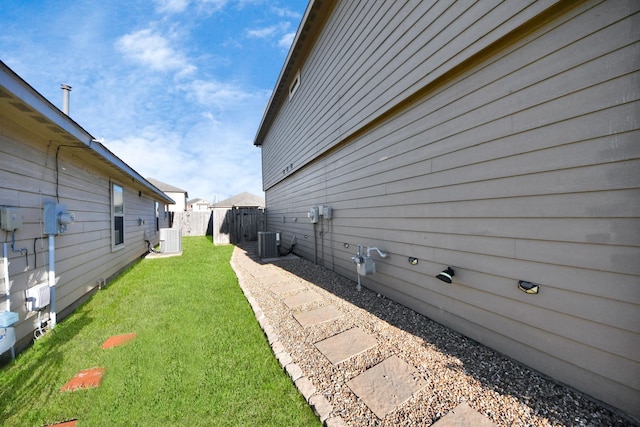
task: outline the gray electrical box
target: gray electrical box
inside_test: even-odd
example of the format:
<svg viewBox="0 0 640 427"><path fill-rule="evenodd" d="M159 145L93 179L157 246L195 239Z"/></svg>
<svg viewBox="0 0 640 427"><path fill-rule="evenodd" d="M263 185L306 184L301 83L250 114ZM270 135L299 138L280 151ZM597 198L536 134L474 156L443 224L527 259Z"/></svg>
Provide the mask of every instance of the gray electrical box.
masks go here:
<svg viewBox="0 0 640 427"><path fill-rule="evenodd" d="M0 210L0 229L7 231L12 231L20 228L23 226L22 221L22 216L19 208L7 207L2 207Z"/></svg>
<svg viewBox="0 0 640 427"><path fill-rule="evenodd" d="M54 202L46 202L44 205L44 234L49 234L47 235L65 233L67 230L67 225L71 223L75 220L74 214L67 211L65 206Z"/></svg>

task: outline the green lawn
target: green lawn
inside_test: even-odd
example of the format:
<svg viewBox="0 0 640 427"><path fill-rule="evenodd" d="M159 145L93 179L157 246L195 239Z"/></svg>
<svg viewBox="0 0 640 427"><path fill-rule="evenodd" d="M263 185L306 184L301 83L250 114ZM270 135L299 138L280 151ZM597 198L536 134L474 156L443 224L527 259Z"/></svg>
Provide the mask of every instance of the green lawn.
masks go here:
<svg viewBox="0 0 640 427"><path fill-rule="evenodd" d="M320 423L275 359L229 264L233 246L215 247L206 237L184 237L181 257L142 260L121 275L43 337L0 371L0 426L42 426L76 418L79 426L318 426ZM101 387L60 393L60 388L79 371L102 366L105 370ZM99 347L109 336L137 332L136 339L122 346L104 350Z"/></svg>

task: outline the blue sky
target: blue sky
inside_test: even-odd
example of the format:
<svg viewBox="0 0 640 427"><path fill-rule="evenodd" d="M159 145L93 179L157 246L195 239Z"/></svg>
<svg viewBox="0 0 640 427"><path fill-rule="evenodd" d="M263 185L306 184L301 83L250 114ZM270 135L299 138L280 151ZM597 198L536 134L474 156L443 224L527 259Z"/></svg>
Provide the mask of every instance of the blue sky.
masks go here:
<svg viewBox="0 0 640 427"><path fill-rule="evenodd" d="M0 8L0 59L56 106L62 107L61 83L71 84L70 116L120 158L145 177L152 177L188 191L190 199L198 197L212 201L224 199L244 191L262 195L260 148L253 146L253 139L267 103L307 5L307 0L77 0L65 1L43 0L1 0Z"/></svg>

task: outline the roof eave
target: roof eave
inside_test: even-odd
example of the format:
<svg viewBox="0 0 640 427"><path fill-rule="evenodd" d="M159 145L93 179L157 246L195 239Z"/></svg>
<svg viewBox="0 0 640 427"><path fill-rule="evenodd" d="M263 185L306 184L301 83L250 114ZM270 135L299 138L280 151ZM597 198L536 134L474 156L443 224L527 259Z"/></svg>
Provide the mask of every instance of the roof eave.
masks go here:
<svg viewBox="0 0 640 427"><path fill-rule="evenodd" d="M70 135L76 140L79 146L85 146L110 163L122 172L126 174L153 193L161 200L170 204L176 204L173 200L153 186L134 170L99 142L88 132L44 97L5 64L0 60L0 85L28 105L39 114Z"/></svg>
<svg viewBox="0 0 640 427"><path fill-rule="evenodd" d="M272 123L278 109L288 93L288 88L289 80L294 77L314 43L325 21L336 2L335 0L310 0L300 24L276 83L265 109L258 129L254 138L254 146L261 146L268 130Z"/></svg>

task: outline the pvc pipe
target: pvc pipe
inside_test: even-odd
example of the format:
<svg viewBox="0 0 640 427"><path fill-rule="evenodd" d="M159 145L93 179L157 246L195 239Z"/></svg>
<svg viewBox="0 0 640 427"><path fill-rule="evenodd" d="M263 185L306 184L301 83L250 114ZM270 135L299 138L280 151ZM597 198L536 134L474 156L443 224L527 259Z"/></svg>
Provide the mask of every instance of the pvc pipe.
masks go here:
<svg viewBox="0 0 640 427"><path fill-rule="evenodd" d="M8 246L7 242L3 242L3 276L5 281L6 309L7 312L11 311L11 303L10 284L10 280L8 266ZM11 356L11 360L15 360L15 351L14 347L15 343L15 330L12 326L8 328L5 328L5 337L3 338L13 343L10 347Z"/></svg>
<svg viewBox="0 0 640 427"><path fill-rule="evenodd" d="M10 284L8 266L8 249L6 241L3 245L3 276L5 279L5 284L6 290L5 288L6 300L6 311L11 311L11 305Z"/></svg>
<svg viewBox="0 0 640 427"><path fill-rule="evenodd" d="M55 234L48 234L49 266L48 281L50 292L50 328L54 329L56 325L56 311L55 288Z"/></svg>

